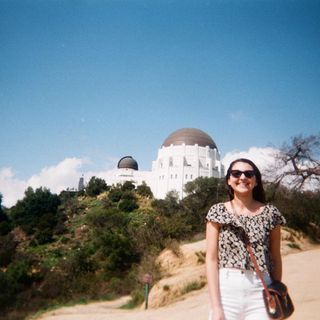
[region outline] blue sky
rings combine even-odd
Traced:
[[[0,129],[1,145],[0,168],[10,168],[15,178],[26,180],[46,167],[55,165],[67,158],[74,157],[88,160],[86,168],[97,171],[113,167],[117,159],[125,155],[132,155],[138,162],[141,169],[150,170],[152,160],[156,159],[158,149],[169,134],[179,128],[194,127],[204,130],[215,140],[222,156],[229,152],[247,150],[251,147],[279,146],[293,135],[302,134],[306,135],[319,133],[320,113],[319,103],[320,99],[320,1],[202,1],[136,0],[118,1],[82,0],[76,1],[42,0],[0,1],[0,114],[1,124]]]

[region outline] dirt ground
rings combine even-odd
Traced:
[[[203,289],[192,292],[184,296],[181,300],[160,308],[144,310],[145,309],[123,310],[117,308],[128,301],[129,297],[124,297],[116,301],[108,302],[91,303],[86,305],[79,305],[71,307],[65,307],[42,315],[36,320],[140,320],[161,320],[165,319],[180,320],[190,320],[207,319],[208,309],[208,300],[207,289],[205,286]],[[283,280],[288,286],[291,295],[295,305],[295,314],[289,319],[296,320],[320,320],[320,277],[318,272],[320,267],[320,246],[315,249],[309,250],[296,253],[292,253],[283,257],[283,265],[284,273]]]

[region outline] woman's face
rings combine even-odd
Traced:
[[[252,194],[252,191],[257,184],[255,174],[253,167],[249,164],[244,162],[236,162],[232,167],[230,172],[231,172],[230,176],[228,180],[228,185],[231,186],[234,191],[235,194],[238,194],[243,196]]]

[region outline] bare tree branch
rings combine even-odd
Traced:
[[[316,184],[320,186],[320,134],[305,137],[301,136],[296,136],[292,138],[289,144],[285,143],[280,150],[280,152],[276,157],[276,166],[269,171],[269,175],[272,169],[273,171],[273,182],[278,185],[285,182],[292,188],[301,189],[307,186],[305,184]]]

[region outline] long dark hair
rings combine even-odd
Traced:
[[[254,188],[252,192],[253,198],[257,201],[264,203],[266,202],[265,195],[265,193],[262,182],[261,173],[257,166],[250,160],[245,158],[240,158],[235,160],[230,164],[226,174],[225,181],[228,193],[230,199],[231,201],[234,197],[234,191],[230,185],[228,185],[228,181],[230,177],[230,173],[234,164],[239,162],[243,162],[249,164],[253,169],[254,170],[257,184]]]

